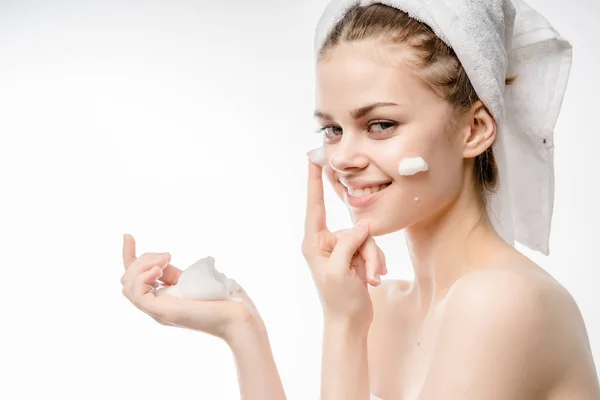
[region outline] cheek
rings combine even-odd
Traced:
[[[453,196],[460,188],[462,184],[463,162],[461,151],[455,144],[448,142],[447,138],[442,138],[438,141],[430,148],[429,157],[427,161],[429,165],[428,178],[427,186],[423,188],[424,194],[434,199],[443,199],[449,196]]]
[[[429,166],[433,157],[432,147],[430,146],[431,142],[425,134],[421,135],[401,136],[382,143],[381,149],[379,149],[377,162],[380,168],[388,174],[395,181],[399,183],[407,183],[414,180],[419,180],[423,174],[422,172],[408,176],[399,174],[399,165],[403,160],[421,157]]]
[[[335,176],[335,172],[331,167],[327,166],[326,165],[323,169],[323,171],[324,175],[331,186],[334,190],[337,195],[343,200],[344,196],[345,190],[342,184],[337,180]]]
[[[459,146],[455,143],[449,141],[447,137],[440,134],[427,134],[421,133],[418,140],[407,140],[388,146],[381,152],[380,165],[395,180],[397,193],[403,203],[411,202],[418,203],[423,206],[438,201],[447,196],[451,192],[455,192],[462,182],[462,157]],[[404,158],[422,157],[428,165],[427,171],[407,176],[401,175],[398,171],[398,165]]]

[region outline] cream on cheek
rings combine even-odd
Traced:
[[[399,161],[397,170],[400,175],[408,177],[412,176],[416,174],[428,171],[429,167],[426,161],[421,157],[412,157],[408,158],[404,158]],[[414,202],[420,202],[420,197],[418,196],[414,198]]]
[[[428,165],[426,161],[421,157],[411,157],[409,158],[403,158],[398,164],[398,174],[405,176],[409,176],[414,175],[420,172],[424,172],[428,170]]]
[[[425,172],[429,170],[429,166],[423,157],[418,156],[416,157],[407,157],[403,158],[398,162],[397,171],[401,176],[409,177],[419,173]],[[324,166],[328,164],[327,154],[324,146],[322,146],[312,150],[307,153],[310,161],[321,166]],[[396,146],[390,146],[391,154],[386,154],[387,157],[394,157],[396,150],[393,148]],[[421,198],[418,196],[414,197],[414,202],[419,202]]]
[[[395,166],[395,173],[408,179],[419,173],[424,173],[429,170],[429,166],[423,157],[414,155],[416,152],[407,150],[410,146],[407,144],[402,145],[398,144],[394,145],[386,146],[386,151],[381,154],[382,162],[385,157],[385,165]],[[415,202],[419,202],[421,199],[420,195],[413,198]],[[412,156],[407,156],[405,155],[410,152]]]

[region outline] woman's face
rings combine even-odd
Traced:
[[[376,236],[400,230],[425,219],[449,204],[458,194],[463,183],[463,144],[460,135],[449,132],[448,127],[451,122],[452,112],[450,104],[436,95],[414,72],[413,68],[406,61],[407,51],[373,41],[342,43],[330,50],[325,60],[318,64],[316,74],[316,117],[323,134],[324,146],[329,163],[325,172],[335,191],[348,206],[354,222],[363,219],[370,221],[372,235]],[[428,171],[404,177],[398,173],[398,165],[401,159],[421,156],[428,164]],[[348,187],[376,186],[382,184],[390,184],[362,205],[360,199],[348,199]],[[360,195],[350,189],[351,194]]]

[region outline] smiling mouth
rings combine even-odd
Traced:
[[[390,183],[359,189],[349,188],[345,187],[347,194],[352,197],[357,198],[365,197],[379,192],[390,186],[392,182],[388,182]]]

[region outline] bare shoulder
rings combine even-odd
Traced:
[[[581,355],[589,352],[589,342],[580,310],[570,293],[546,272],[531,261],[509,265],[485,268],[466,274],[455,283],[448,293],[444,302],[444,327],[450,336],[454,334],[465,338],[475,345],[485,345],[488,350],[494,349],[497,354],[511,355],[522,359],[523,363],[520,367],[527,370],[535,370],[540,382],[552,382],[563,378],[573,365],[590,362]]]
[[[542,269],[531,262],[527,263],[483,268],[467,274],[456,281],[448,293],[445,300],[446,312],[452,315],[460,314],[464,317],[482,319],[482,323],[492,323],[504,319],[513,323],[518,323],[527,328],[528,336],[533,340],[537,340],[536,335],[542,335],[552,341],[552,337],[547,335],[547,328],[555,331],[561,327],[568,328],[581,321],[581,314],[571,294],[558,282]]]
[[[523,262],[516,264],[492,266],[475,270],[466,274],[456,281],[448,293],[449,296],[457,296],[461,297],[467,294],[473,294],[478,291],[485,292],[492,289],[497,295],[497,291],[512,288],[519,291],[523,290],[530,293],[535,290],[547,290],[568,297],[568,293],[562,286],[540,267],[532,262],[529,263]]]
[[[457,280],[448,293],[446,299],[447,307],[460,307],[461,311],[479,308],[501,313],[518,314],[532,319],[545,318],[556,318],[575,317],[579,314],[577,305],[569,292],[549,274],[532,262],[523,262],[523,263],[483,268],[469,273]]]

